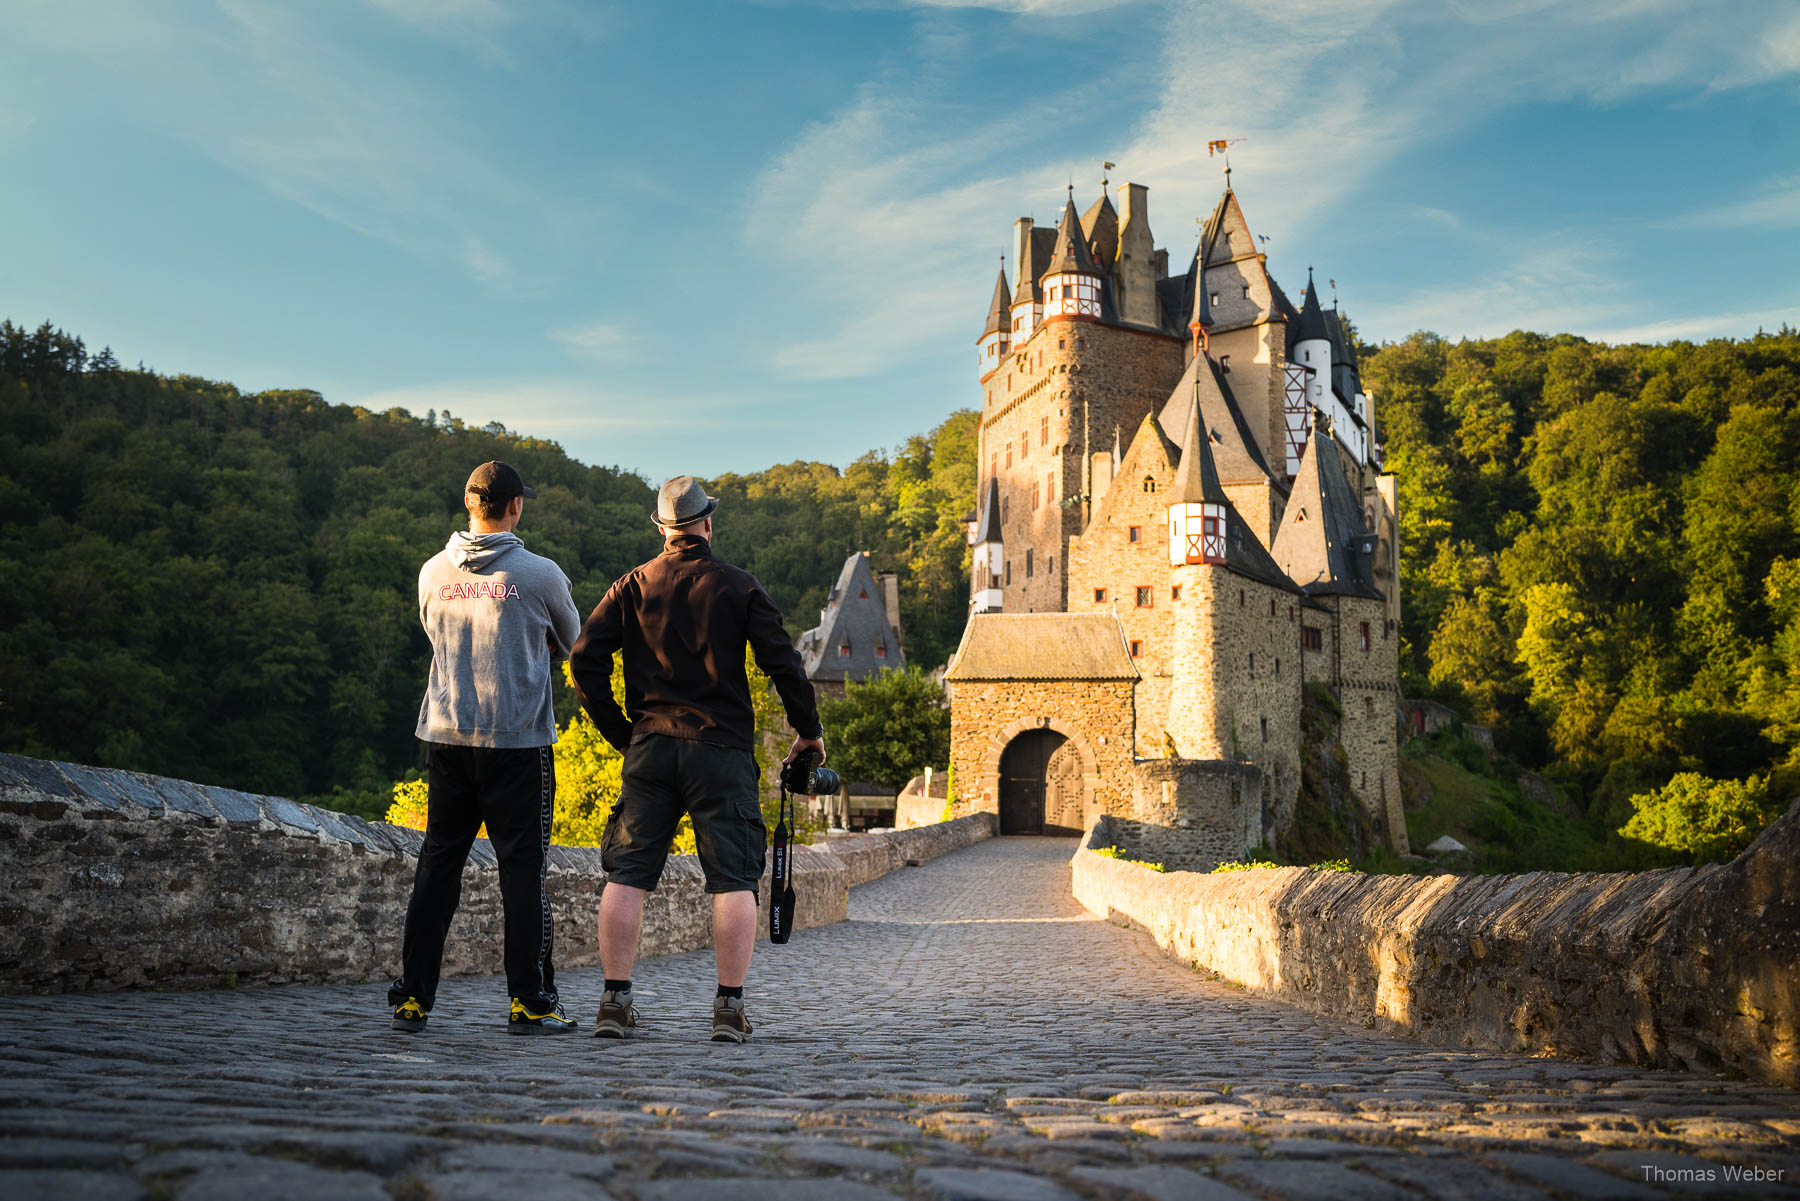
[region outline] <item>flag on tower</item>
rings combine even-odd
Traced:
[[[1230,139],[1219,139],[1208,141],[1207,146],[1209,157],[1225,152],[1231,145],[1242,142],[1245,138],[1232,138]]]

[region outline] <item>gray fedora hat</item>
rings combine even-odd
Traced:
[[[654,523],[669,528],[679,528],[693,524],[710,516],[718,506],[718,498],[708,496],[693,476],[681,475],[670,479],[663,484],[659,493],[656,511],[651,515]]]

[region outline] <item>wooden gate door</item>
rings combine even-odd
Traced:
[[[1035,835],[1044,833],[1046,790],[1051,759],[1066,740],[1062,734],[1040,729],[1021,733],[1003,751],[1000,763],[999,821],[1001,834]]]

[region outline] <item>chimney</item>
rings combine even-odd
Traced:
[[[899,605],[898,577],[896,572],[881,572],[879,580],[888,622],[894,633],[896,638],[900,637],[901,625]]]
[[[1015,223],[1014,258],[1016,278],[1013,290],[1015,303],[1018,299],[1018,293],[1021,287],[1028,289],[1034,278],[1032,272],[1031,232],[1034,224],[1032,217],[1019,218]]]

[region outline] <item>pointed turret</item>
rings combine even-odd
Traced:
[[[1189,409],[1169,506],[1169,557],[1171,565],[1197,563],[1226,564],[1229,503],[1217,476],[1197,389]]]
[[[1011,294],[1002,262],[984,329],[978,341],[978,370],[983,377],[996,369],[1009,350],[1011,341]]]
[[[1009,317],[1012,300],[1004,265],[999,272],[983,335],[1006,332],[1009,324]]]
[[[1306,295],[1300,314],[1300,324],[1296,336],[1296,341],[1322,340],[1329,343],[1329,335],[1318,299],[1316,286],[1313,280],[1313,270],[1309,266],[1309,276]]]
[[[1041,280],[1044,297],[1044,322],[1069,319],[1099,321],[1103,316],[1102,285],[1105,273],[1095,266],[1071,197],[1067,203],[1048,264]]]
[[[1186,427],[1180,447],[1180,458],[1172,489],[1172,503],[1227,503],[1214,460],[1197,389],[1185,417]]]
[[[1109,197],[1103,189],[1101,196],[1081,217],[1080,226],[1095,264],[1103,272],[1111,270],[1119,256],[1120,221]]]
[[[1374,536],[1365,528],[1364,517],[1346,477],[1335,439],[1322,429],[1308,441],[1273,548],[1273,556],[1282,569],[1310,595],[1345,595],[1380,598],[1373,577]]]
[[[1057,235],[1051,259],[1046,269],[1046,276],[1067,273],[1101,274],[1088,248],[1086,236],[1071,196],[1067,202]]]
[[[1001,612],[1004,577],[1003,542],[1001,529],[999,488],[997,478],[990,477],[983,498],[974,533],[971,538],[972,556],[972,611],[977,612]]]

